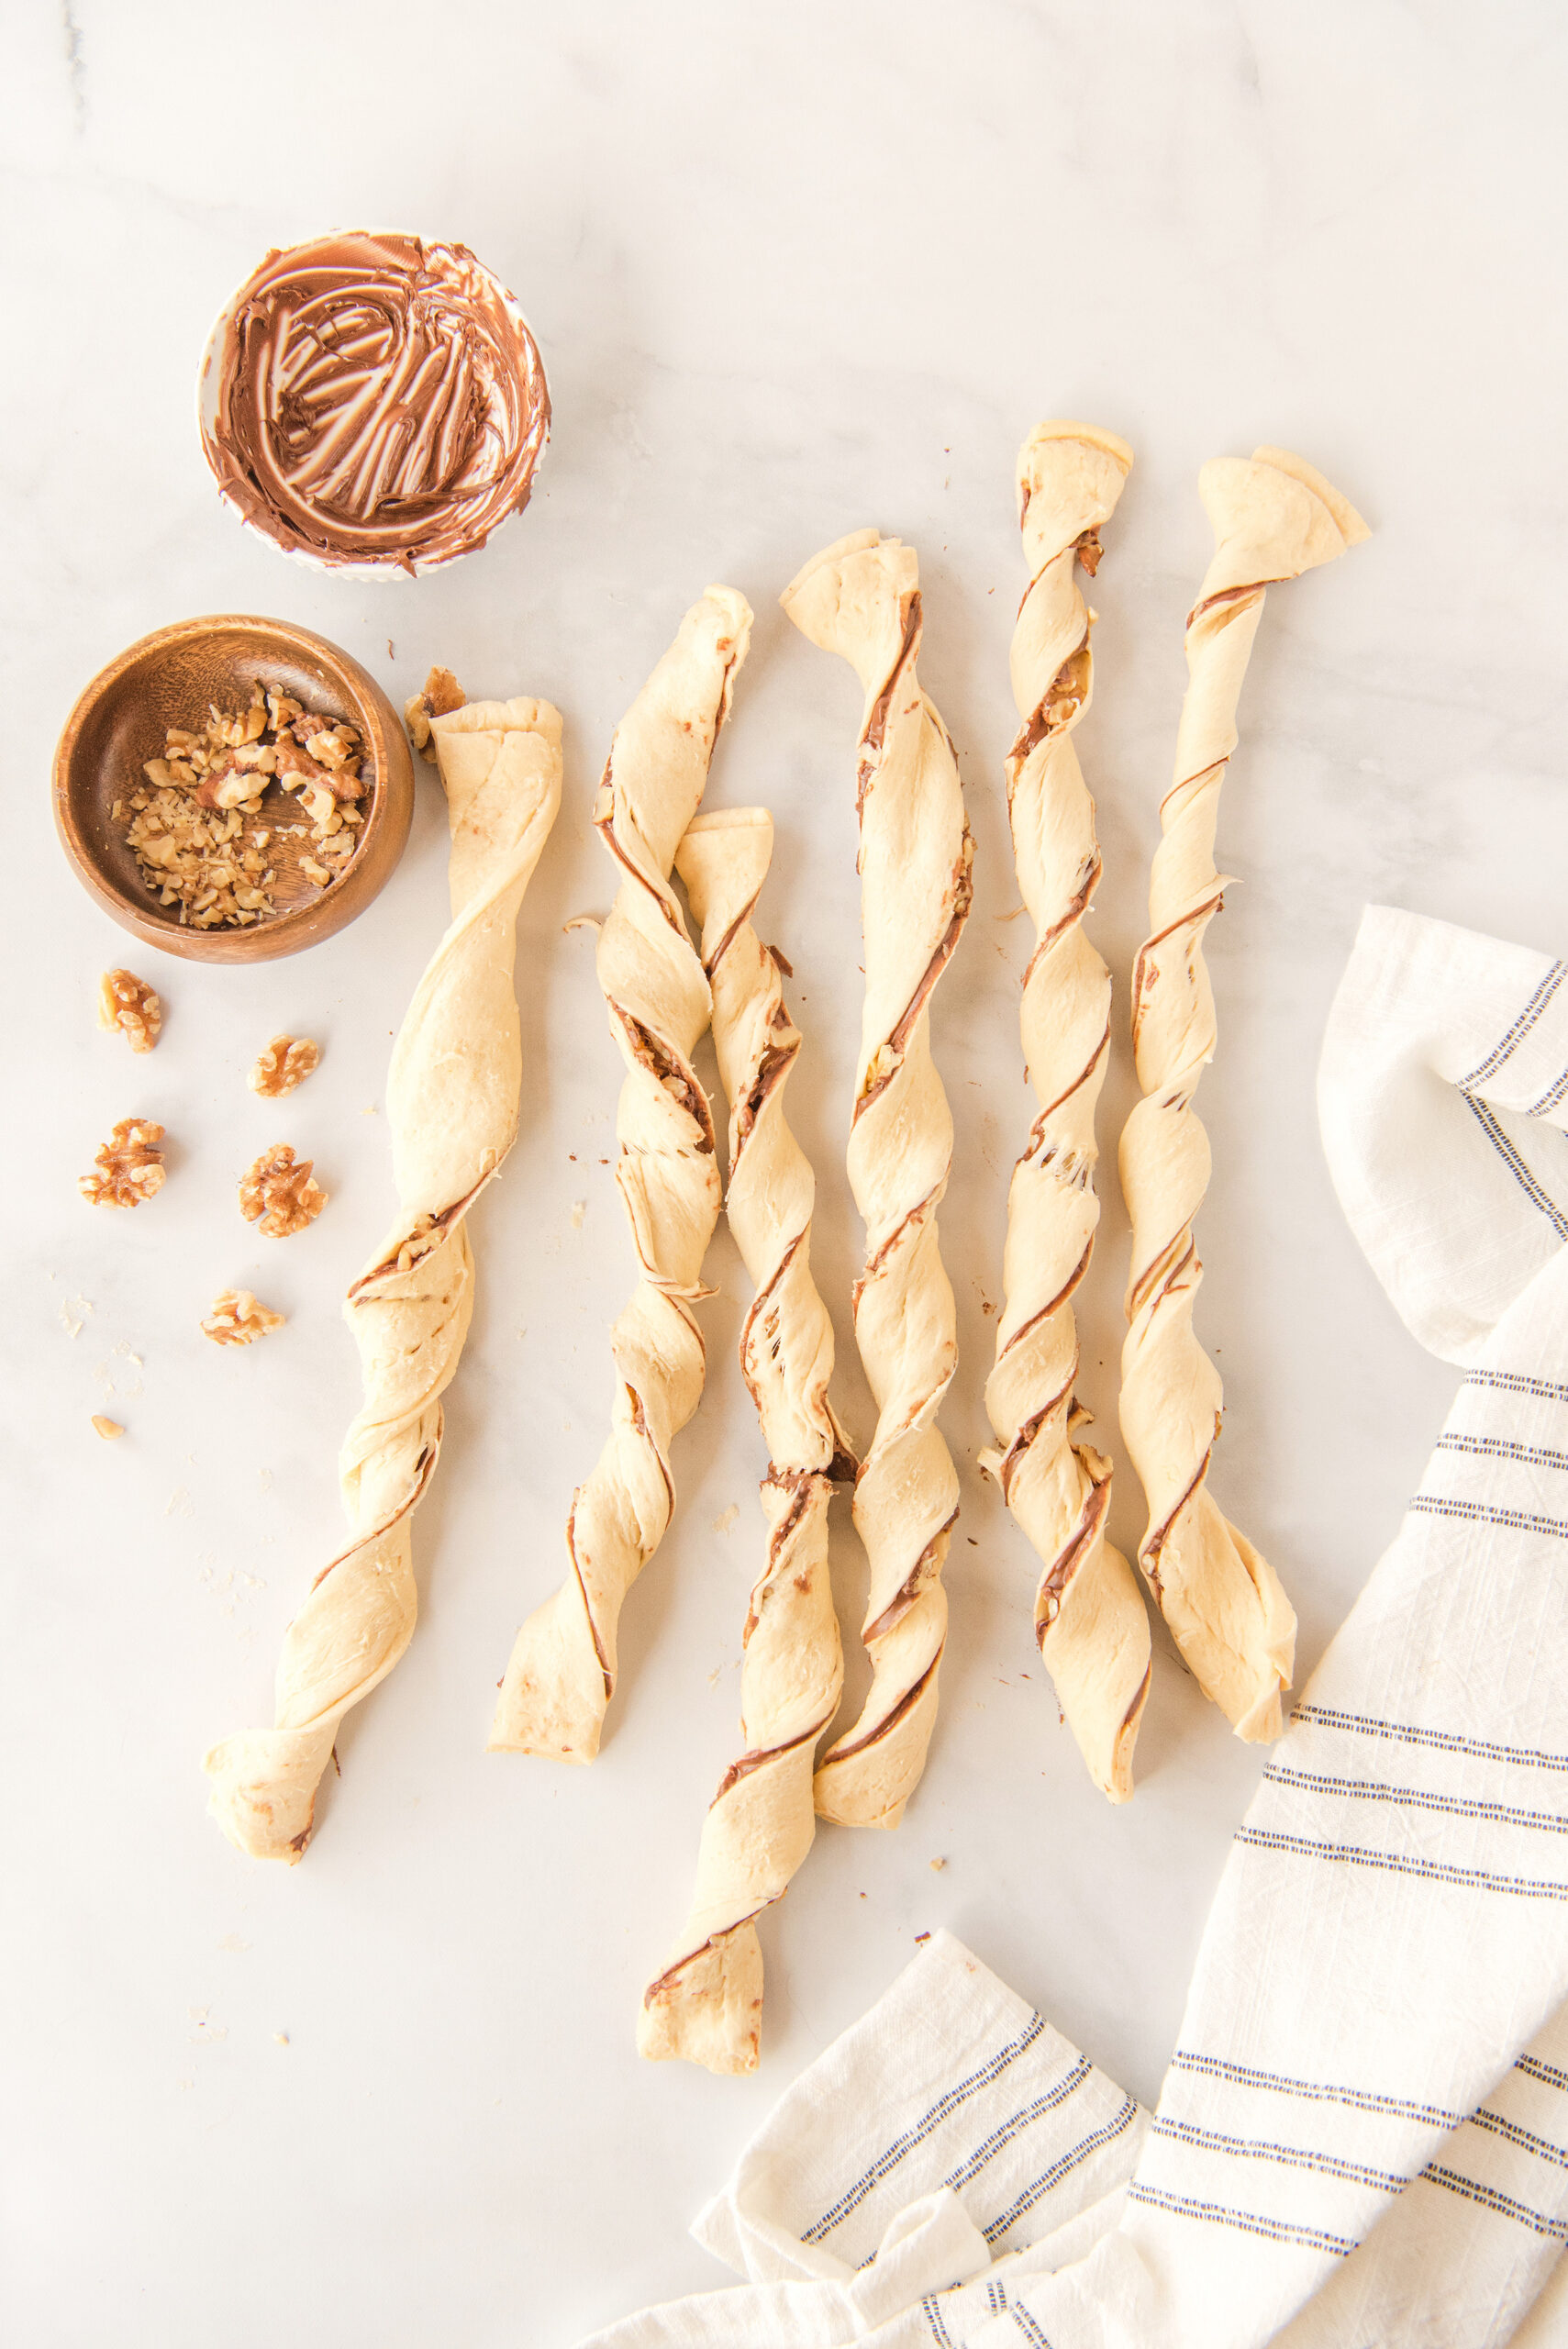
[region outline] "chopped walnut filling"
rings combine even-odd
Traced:
[[[312,1224],[328,1201],[328,1196],[312,1179],[313,1161],[295,1162],[293,1147],[280,1144],[260,1155],[239,1186],[240,1213],[266,1237],[289,1237]]]
[[[367,781],[361,773],[364,751],[357,729],[306,710],[299,701],[257,684],[245,711],[228,718],[212,707],[204,730],[167,729],[165,754],[144,763],[146,784],[114,803],[113,816],[128,824],[127,837],[145,878],[164,907],[179,906],[181,924],[200,929],[253,924],[274,913],[277,871],[265,853],[276,837],[304,837],[305,826],[287,832],[256,823],[270,786],[295,795],[309,818],[309,839],[333,861],[331,868],[302,856],[299,865],[318,886],[327,886],[352,852]]]
[[[98,1025],[103,1030],[123,1032],[134,1052],[146,1054],[154,1048],[162,1026],[161,1000],[152,987],[125,968],[117,968],[103,974],[99,984]]]
[[[201,1329],[209,1339],[220,1344],[246,1345],[284,1324],[286,1317],[260,1304],[251,1292],[225,1290],[215,1298],[210,1315],[203,1319]]]
[[[405,702],[406,723],[415,747],[430,763],[435,762],[430,719],[463,707],[466,697],[453,673],[442,666],[433,666],[421,691]]]
[[[133,1207],[151,1197],[162,1186],[165,1174],[161,1152],[157,1146],[163,1140],[164,1127],[153,1121],[136,1119],[117,1122],[110,1141],[97,1151],[95,1163],[100,1172],[79,1178],[79,1191],[90,1204],[117,1208]]]
[[[279,1097],[293,1091],[319,1065],[320,1049],[310,1038],[294,1039],[284,1033],[274,1036],[251,1066],[247,1081],[250,1090],[264,1097]]]

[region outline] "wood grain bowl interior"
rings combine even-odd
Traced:
[[[366,908],[395,870],[410,829],[414,792],[413,760],[400,722],[385,695],[361,664],[325,639],[285,622],[235,615],[178,622],[138,641],[100,674],[79,699],[61,739],[54,765],[54,813],[62,845],[83,884],[103,908],[142,941],[176,955],[217,963],[258,962],[293,953],[331,936]],[[144,762],[163,755],[170,727],[201,729],[211,703],[226,715],[245,708],[255,683],[287,693],[312,711],[358,727],[365,747],[362,772],[368,782],[358,842],[342,875],[322,889],[299,870],[299,857],[318,854],[307,838],[279,840],[276,828],[304,821],[299,801],[273,783],[263,798],[261,820],[275,825],[266,857],[275,868],[275,915],[249,927],[198,930],[180,924],[178,906],[164,908],[142,874],[112,806],[143,784]]]

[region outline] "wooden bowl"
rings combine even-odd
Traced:
[[[284,621],[239,616],[191,618],[156,631],[135,643],[93,680],[73,708],[57,747],[53,773],[54,815],[61,842],[84,887],[114,919],[144,941],[178,956],[220,963],[261,962],[291,954],[336,934],[367,907],[395,871],[409,836],[414,796],[413,760],[401,723],[378,685],[352,657],[315,633]],[[199,930],[182,925],[177,906],[163,907],[144,878],[112,806],[141,784],[143,763],[163,755],[169,727],[201,729],[210,703],[228,713],[244,708],[257,682],[359,729],[366,749],[361,770],[367,783],[357,844],[341,875],[322,889],[298,869],[298,855],[314,853],[308,841],[282,842],[268,851],[278,874],[271,892],[279,911],[250,927]],[[299,804],[275,785],[268,790],[262,812],[284,824],[301,820]]]

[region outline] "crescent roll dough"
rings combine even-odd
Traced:
[[[691,1305],[706,1295],[701,1271],[722,1197],[710,1109],[691,1057],[711,1017],[710,987],[669,879],[677,844],[701,802],[715,746],[749,642],[752,613],[738,592],[714,585],[685,615],[676,637],[615,732],[594,821],[622,877],[613,907],[598,936],[596,964],[612,1030],[628,1070],[618,1100],[617,1178],[639,1258],[639,1282],[610,1333],[617,1380],[610,1436],[588,1480],[575,1494],[566,1529],[569,1571],[564,1584],[519,1630],[494,1714],[488,1746],[583,1764],[594,1759],[617,1675],[617,1629],[625,1595],[662,1541],[674,1507],[672,1441],[695,1412],[704,1385],[705,1349]]]
[[[969,916],[973,849],[951,738],[915,674],[922,617],[915,550],[867,529],[838,541],[805,567],[781,598],[785,611],[809,640],[851,663],[866,693],[856,761],[865,981],[862,1041],[848,1161],[851,1188],[866,1228],[866,1259],[853,1294],[857,1342],[880,1417],[854,1492],[853,1519],[871,1562],[870,1598],[862,1633],[873,1675],[861,1718],[828,1751],[816,1777],[818,1812],[842,1823],[895,1827],[920,1776],[933,1727],[947,1616],[940,1577],[959,1503],[957,1471],[934,1419],[957,1361],[954,1297],[938,1250],[937,1216],[952,1158],[952,1118],[929,1052],[930,1003]]]
[[[1121,1427],[1151,1512],[1139,1559],[1186,1662],[1241,1738],[1261,1742],[1279,1735],[1282,1691],[1291,1684],[1296,1619],[1275,1574],[1250,1541],[1224,1518],[1207,1484],[1221,1419],[1222,1382],[1192,1330],[1201,1272],[1192,1229],[1211,1170],[1208,1140],[1190,1104],[1216,1046],[1215,1006],[1202,941],[1225,888],[1213,856],[1220,787],[1238,739],[1235,712],[1267,589],[1335,559],[1369,534],[1359,516],[1317,472],[1290,453],[1263,447],[1250,460],[1211,461],[1198,478],[1217,548],[1186,627],[1189,679],[1180,722],[1173,783],[1161,807],[1162,837],[1151,872],[1150,931],[1133,969],[1133,1041],[1142,1099],[1129,1118],[1119,1146],[1121,1181],[1133,1229],[1120,1405]]]
[[[214,1783],[209,1806],[235,1844],[254,1855],[297,1862],[311,1834],[315,1793],[343,1715],[395,1666],[413,1635],[417,1609],[409,1519],[435,1468],[443,1427],[439,1397],[456,1368],[473,1308],[473,1266],[465,1226],[468,1211],[511,1147],[517,1127],[522,1064],[513,973],[517,910],[558,810],[562,779],[562,718],[548,703],[517,699],[468,704],[431,722],[450,823],[450,926],[421,979],[394,1049],[386,1101],[400,1212],[390,1235],[349,1292],[345,1311],[361,1354],[364,1402],[343,1443],[339,1474],[351,1544],[322,1570],[286,1632],[277,1673],[275,1726],[233,1735],[209,1750],[202,1765]]]
[[[1130,1797],[1132,1752],[1150,1684],[1151,1629],[1133,1570],[1106,1538],[1112,1471],[1107,1458],[1071,1437],[1088,1417],[1073,1397],[1079,1361],[1072,1297],[1089,1268],[1098,1219],[1095,1115],[1109,1051],[1110,976],[1082,928],[1102,871],[1092,802],[1072,738],[1092,694],[1091,616],[1075,579],[1077,563],[1093,574],[1100,557],[1098,532],[1117,506],[1133,455],[1116,436],[1078,423],[1041,424],[1018,453],[1019,518],[1031,576],[1014,631],[1010,668],[1021,727],[1007,758],[1009,815],[1019,886],[1038,939],[1024,981],[1021,1024],[1026,1065],[1040,1108],[1010,1185],[1004,1305],[985,1399],[998,1449],[982,1455],[1042,1563],[1035,1606],[1035,1634],[1064,1716],[1095,1781],[1114,1802]]]
[[[728,1218],[756,1291],[740,1339],[741,1371],[758,1408],[770,1464],[760,1492],[769,1531],[763,1568],[752,1588],[744,1631],[741,1697],[743,1752],[727,1771],[705,1820],[691,1909],[671,1961],[645,1991],[638,2021],[639,2052],[652,2060],[681,2055],[721,2073],[749,2073],[758,2065],[763,1966],[754,1918],[783,1894],[814,1840],[813,1768],[817,1744],[838,1706],[843,1669],[828,1568],[828,1508],[834,1476],[854,1473],[828,1396],[835,1355],[831,1323],[809,1269],[814,1174],[784,1117],[784,1093],[802,1041],[783,1003],[781,964],[761,941],[750,919],[772,858],[773,823],[765,809],[743,809],[697,817],[677,850],[676,863],[702,931],[703,958],[713,987],[713,1035],[731,1121]]]

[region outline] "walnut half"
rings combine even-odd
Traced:
[[[328,1196],[312,1179],[313,1161],[295,1162],[294,1151],[289,1145],[278,1145],[260,1155],[239,1185],[239,1208],[246,1220],[256,1223],[261,1235],[272,1237],[292,1236],[314,1221],[327,1203]]]
[[[263,1097],[279,1097],[292,1091],[319,1065],[320,1049],[310,1038],[294,1039],[284,1033],[274,1036],[250,1069],[247,1081],[250,1090]]]
[[[117,1208],[133,1207],[151,1197],[161,1186],[166,1176],[160,1144],[165,1131],[161,1123],[134,1118],[116,1123],[110,1141],[97,1151],[95,1163],[100,1172],[79,1178],[79,1191],[90,1204]]]
[[[163,1022],[161,999],[151,986],[125,968],[117,968],[103,974],[99,984],[98,1025],[103,1030],[124,1033],[133,1051],[139,1053],[150,1052],[157,1041]]]
[[[435,752],[431,745],[430,718],[460,709],[467,699],[453,673],[439,665],[432,667],[420,692],[405,701],[405,719],[414,746],[428,762],[435,763]]]
[[[261,1305],[250,1291],[224,1290],[215,1298],[210,1314],[200,1324],[206,1336],[220,1344],[246,1345],[284,1323],[285,1317]]]

